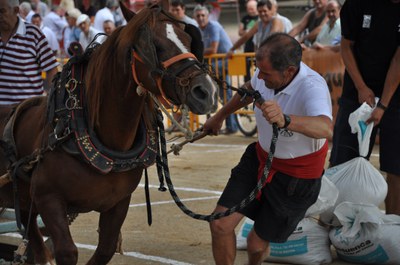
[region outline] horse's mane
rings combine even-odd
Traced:
[[[113,33],[92,55],[89,64],[85,80],[87,89],[86,96],[88,107],[88,114],[90,125],[93,129],[95,125],[99,125],[99,116],[100,110],[106,91],[111,89],[116,93],[126,93],[136,85],[132,77],[130,63],[130,52],[132,47],[136,40],[138,31],[141,26],[146,23],[152,28],[155,24],[156,14],[154,8],[145,8],[133,16],[133,17],[126,26],[117,28]],[[126,92],[118,92],[118,90],[126,88]]]

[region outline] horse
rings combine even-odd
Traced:
[[[202,63],[202,48],[198,30],[172,18],[168,11],[168,0],[162,0],[159,4],[147,7],[135,14],[120,3],[127,24],[117,29],[105,42],[94,49],[87,62],[87,69],[82,80],[70,78],[73,71],[62,72],[54,86],[67,95],[66,108],[69,114],[49,121],[50,95],[30,99],[12,107],[0,107],[0,134],[9,136],[15,141],[14,152],[17,162],[23,166],[15,170],[15,177],[0,188],[0,206],[17,209],[24,227],[29,247],[33,253],[33,262],[37,264],[51,264],[55,260],[58,265],[77,264],[78,252],[70,233],[68,217],[72,214],[99,211],[99,236],[97,248],[87,264],[107,264],[115,252],[121,227],[127,215],[130,200],[141,179],[144,169],[153,163],[157,146],[153,127],[147,125],[154,122],[155,99],[159,98],[173,105],[186,105],[193,113],[206,114],[215,110],[217,102],[217,86]],[[44,243],[41,231],[36,221],[38,214],[42,218],[46,230],[53,243],[53,251],[49,250]],[[11,172],[6,151],[0,149],[0,175]],[[120,160],[107,159],[93,144],[95,138],[109,154],[119,153]],[[69,126],[59,122],[64,118],[75,121],[75,132],[71,135]],[[78,86],[85,87],[83,96],[74,96],[74,89]],[[68,152],[71,142],[73,138],[74,150],[80,150],[81,157]],[[136,144],[147,150],[145,157],[137,149]],[[50,135],[61,144],[50,145]],[[131,152],[139,154],[135,159],[126,158]],[[86,119],[87,127],[79,129],[79,124]],[[60,82],[63,74],[70,79]],[[81,102],[87,103],[79,109]]]

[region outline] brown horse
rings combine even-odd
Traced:
[[[174,19],[164,10],[168,10],[168,0],[164,0],[159,5],[144,9],[136,14],[128,10],[120,4],[128,24],[124,27],[118,29],[100,46],[91,55],[84,81],[86,85],[85,96],[87,117],[90,130],[94,132],[105,148],[124,154],[129,152],[135,144],[144,110],[152,103],[148,96],[138,94],[137,89],[138,85],[156,96],[161,96],[177,105],[186,104],[191,111],[200,114],[209,113],[215,109],[217,88],[208,74],[197,60],[202,52],[192,49],[196,46],[194,33],[187,30],[187,25]],[[34,263],[45,264],[55,259],[58,265],[77,263],[78,252],[70,233],[68,219],[68,214],[95,211],[100,212],[99,227],[99,237],[97,249],[87,264],[107,264],[111,259],[115,251],[120,229],[127,214],[132,192],[136,189],[140,181],[144,167],[140,166],[127,170],[111,170],[105,173],[67,152],[58,145],[52,150],[41,152],[29,173],[30,179],[27,181],[17,174],[16,181],[4,185],[0,190],[0,206],[14,208],[14,191],[16,192],[21,215],[21,221],[28,232],[29,246],[34,254]],[[47,97],[37,97],[20,111],[13,127],[17,160],[35,154],[47,145],[50,133],[54,130],[46,118],[48,106]],[[43,242],[41,233],[35,220],[39,213],[54,244],[54,258]],[[0,118],[4,123],[11,112],[11,107],[1,107]],[[0,152],[0,175],[6,173],[6,159],[4,153]],[[0,134],[4,131],[5,123],[0,125]]]

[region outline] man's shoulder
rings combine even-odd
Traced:
[[[24,22],[25,30],[25,36],[33,36],[34,38],[38,38],[42,36],[43,35],[43,31],[41,29],[34,25],[30,23]]]

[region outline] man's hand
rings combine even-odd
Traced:
[[[285,123],[285,121],[283,113],[280,107],[277,103],[276,101],[270,100],[269,101],[265,101],[260,107],[257,103],[257,106],[262,110],[263,114],[263,115],[270,124],[276,123],[278,127],[279,128],[280,128],[284,127]]]
[[[219,118],[219,117],[218,113],[213,116],[207,119],[203,126],[203,131],[207,132],[210,135],[218,135],[219,132],[222,126],[224,119]]]
[[[384,110],[380,108],[376,107],[372,112],[370,117],[366,120],[366,124],[371,124],[369,123],[374,122],[374,126],[377,126],[380,122],[383,116],[384,112]]]
[[[375,105],[375,95],[374,93],[369,87],[365,86],[364,88],[360,89],[358,89],[358,99],[360,104],[364,103],[365,101],[369,106],[374,107]]]

